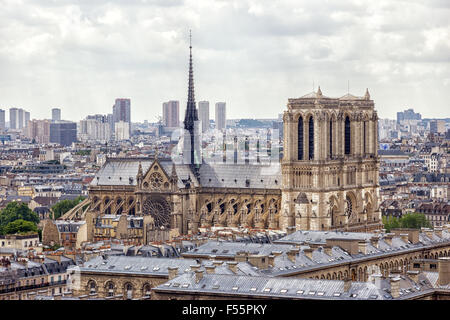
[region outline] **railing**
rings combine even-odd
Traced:
[[[62,280],[60,281],[56,281],[48,283],[35,284],[31,285],[27,285],[18,287],[14,287],[6,289],[0,289],[0,294],[4,294],[7,293],[24,291],[37,289],[42,288],[49,288],[53,286],[59,285],[66,284],[66,280]]]

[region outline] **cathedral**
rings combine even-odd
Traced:
[[[96,218],[116,216],[152,217],[152,227],[161,230],[174,230],[179,234],[197,234],[201,229],[214,226],[243,227],[255,229],[369,231],[382,228],[380,212],[378,206],[378,195],[377,115],[368,90],[362,98],[347,94],[340,98],[324,97],[319,86],[317,91],[296,99],[289,99],[283,118],[284,126],[283,157],[280,163],[264,163],[208,162],[201,158],[198,114],[195,101],[192,56],[192,45],[190,47],[188,97],[184,126],[182,161],[159,157],[149,158],[109,158],[95,176],[89,187],[88,205],[83,213]]]

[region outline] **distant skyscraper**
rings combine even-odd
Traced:
[[[443,120],[433,120],[431,121],[430,122],[430,132],[433,133],[445,133],[446,130],[445,125],[445,121]]]
[[[18,109],[18,125],[17,129],[22,129],[24,126],[25,117],[25,113],[23,109],[19,108],[21,109]]]
[[[224,102],[217,102],[215,105],[215,125],[216,129],[221,130],[225,129],[226,127],[226,103]]]
[[[35,141],[35,142],[44,144],[50,142],[50,121],[48,120],[39,120],[33,119],[32,121],[30,120],[27,122],[25,134],[28,138],[36,140]]]
[[[113,106],[113,115],[114,123],[116,123],[120,121],[123,121],[129,123],[129,127],[130,133],[131,135],[131,117],[130,113],[131,113],[130,103],[130,99],[119,98],[115,100],[115,104]]]
[[[60,122],[50,123],[50,143],[57,143],[64,146],[70,146],[72,143],[77,141],[77,125],[75,122],[65,121],[58,121]]]
[[[23,125],[25,128],[30,120],[30,112],[25,111],[24,114],[24,123]]]
[[[130,138],[130,134],[129,123],[124,121],[120,121],[115,123],[115,139],[118,141],[124,140],[128,140]]]
[[[5,120],[5,110],[0,109],[0,130],[5,130],[6,125]]]
[[[209,102],[207,101],[201,101],[198,103],[199,107],[199,120],[201,121],[202,131],[203,132],[207,131],[209,128],[210,123],[209,110]]]
[[[19,109],[17,108],[10,108],[9,111],[10,125],[10,129],[18,129],[19,124],[18,123],[18,119],[19,117],[18,112],[19,114]]]
[[[53,108],[52,111],[52,121],[60,121],[61,119],[61,109],[57,108]]]
[[[172,128],[179,127],[179,101],[170,101],[163,103],[163,125],[166,127],[170,127]]]
[[[421,120],[421,114],[419,113],[415,113],[413,109],[408,109],[402,112],[397,112],[397,123],[399,123],[404,120]]]

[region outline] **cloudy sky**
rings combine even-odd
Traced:
[[[299,97],[310,92],[319,84],[324,95],[334,97],[345,95],[350,82],[350,93],[361,96],[368,87],[380,117],[394,118],[397,112],[411,107],[426,117],[450,117],[450,0],[413,1],[311,0],[300,1],[282,0],[191,0],[0,0],[0,108],[21,107],[31,111],[31,118],[51,118],[51,107],[61,107],[63,119],[79,120],[92,113],[110,113],[116,97],[131,97],[132,121],[155,120],[161,115],[162,101],[180,100],[181,117],[186,104],[189,49],[189,29],[192,29],[196,101],[209,100],[212,106],[219,101],[227,101],[227,118],[274,118],[285,109],[288,98]]]

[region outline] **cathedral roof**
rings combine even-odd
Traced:
[[[174,166],[178,179],[178,187],[182,188],[186,187],[184,183],[190,178],[194,187],[198,186],[220,188],[250,188],[273,189],[281,189],[281,168],[279,163],[267,164],[246,164],[212,163],[205,163],[200,166],[199,175],[199,181],[196,179],[191,166],[186,164],[175,164],[169,159],[158,159],[157,161],[166,173],[170,174]],[[140,163],[144,173],[148,170],[154,160],[149,158],[112,158],[107,160],[91,182],[90,186],[137,186],[136,178]]]

